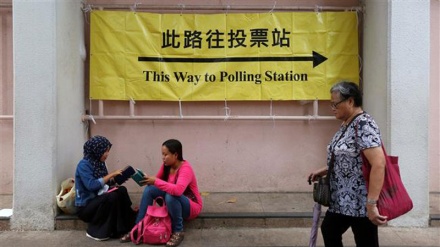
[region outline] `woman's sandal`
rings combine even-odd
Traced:
[[[183,241],[184,237],[184,232],[176,232],[172,234],[169,241],[166,243],[166,247],[175,247],[177,246]]]
[[[130,242],[131,240],[130,233],[126,233],[128,234],[124,234],[120,239],[120,242],[123,243]]]

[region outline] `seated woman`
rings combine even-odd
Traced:
[[[78,208],[78,217],[88,224],[86,235],[95,240],[102,241],[111,238],[119,238],[128,232],[133,228],[136,214],[131,207],[132,203],[125,187],[121,186],[117,187],[113,187],[109,190],[110,186],[114,185],[113,178],[122,173],[122,170],[116,170],[109,174],[106,167],[105,161],[109,154],[110,149],[112,145],[105,137],[99,136],[94,136],[84,144],[84,156],[77,166],[75,176],[75,181],[76,195],[75,204]]]
[[[162,145],[162,156],[163,164],[158,172],[156,176],[152,176],[146,175],[143,182],[148,185],[145,189],[142,196],[136,223],[142,220],[146,214],[147,206],[152,204],[154,199],[159,196],[164,197],[172,223],[172,234],[170,239],[165,246],[170,247],[174,247],[179,245],[184,238],[183,224],[183,220],[193,219],[198,216],[202,209],[202,199],[200,195],[195,174],[189,162],[183,159],[182,148],[182,144],[177,140],[172,139],[165,141]],[[121,240],[122,242],[131,240],[129,235],[125,235]]]

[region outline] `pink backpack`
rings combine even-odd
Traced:
[[[147,211],[145,217],[141,221],[137,223],[131,231],[130,234],[132,242],[136,244],[144,243],[147,244],[162,244],[166,243],[170,239],[171,233],[171,220],[168,213],[165,201],[162,197],[158,197],[153,201],[153,205],[147,207]],[[156,203],[158,200],[162,200],[162,206]]]

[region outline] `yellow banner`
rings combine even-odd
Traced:
[[[90,78],[90,95],[91,99],[116,100],[197,101],[250,100],[296,100],[329,99],[329,90],[332,84],[342,79],[359,83],[359,67],[357,18],[355,12],[312,12],[217,14],[161,14],[113,11],[92,11],[91,17]]]

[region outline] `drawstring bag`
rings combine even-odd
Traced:
[[[57,204],[58,206],[64,213],[69,214],[74,214],[77,212],[77,208],[75,206],[75,182],[73,178],[68,178],[61,183],[61,190],[57,196],[56,197]]]
[[[158,197],[153,201],[153,205],[147,206],[147,211],[145,217],[134,226],[130,233],[130,236],[133,243],[138,244],[144,243],[147,244],[164,244],[168,242],[170,238],[171,234],[171,221],[167,208],[165,201],[162,197]],[[158,205],[158,200],[162,200],[162,205]]]

